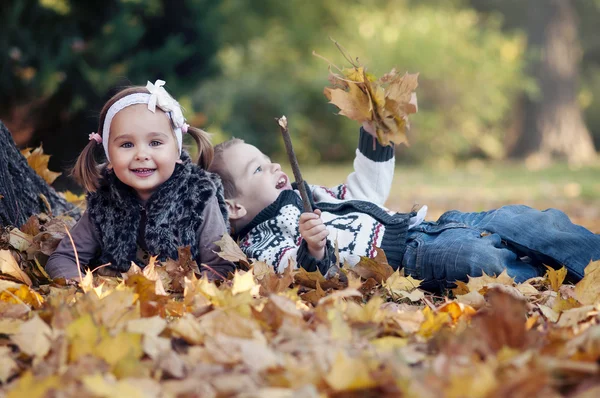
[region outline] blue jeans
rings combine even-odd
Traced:
[[[564,212],[554,209],[541,211],[522,205],[509,205],[492,211],[473,213],[465,213],[458,211],[445,212],[436,222],[424,222],[408,232],[408,246],[403,258],[403,266],[406,273],[424,281],[422,287],[428,290],[437,290],[454,286],[453,281],[458,280],[466,281],[468,276],[481,276],[483,272],[489,275],[498,275],[505,270],[518,284],[532,277],[543,276],[546,270],[543,264],[558,268],[564,265],[568,271],[567,279],[575,283],[583,277],[585,268],[591,260],[600,260],[600,236],[580,226],[573,224]]]

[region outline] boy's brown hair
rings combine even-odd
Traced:
[[[235,198],[237,195],[237,190],[232,176],[226,166],[226,160],[224,157],[224,152],[235,145],[241,144],[245,142],[244,140],[237,138],[233,138],[216,145],[214,148],[214,156],[211,164],[207,170],[216,174],[221,178],[224,190],[224,195],[225,199]]]

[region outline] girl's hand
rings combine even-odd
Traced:
[[[312,213],[306,212],[301,214],[299,222],[299,230],[302,237],[306,242],[308,247],[309,252],[316,260],[323,260],[327,240],[326,239],[329,233],[320,217],[321,211],[317,209]]]

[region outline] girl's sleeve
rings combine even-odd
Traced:
[[[395,152],[393,146],[382,146],[374,137],[370,135],[361,127],[359,141],[353,166],[354,170],[348,177],[346,183],[329,189],[324,189],[328,194],[338,199],[347,200],[351,199],[369,201],[381,206],[383,206],[389,195],[394,174],[395,160]],[[322,198],[316,198],[317,202]]]
[[[78,258],[80,265],[87,265],[94,257],[100,247],[100,241],[98,233],[91,221],[86,211],[77,223],[69,232],[74,242]],[[67,234],[61,241],[54,252],[51,254],[45,267],[46,271],[52,279],[60,278],[71,279],[79,277],[75,255],[71,241]]]
[[[211,279],[225,279],[229,272],[235,272],[235,265],[231,262],[224,260],[216,254],[220,249],[214,242],[220,240],[224,234],[228,233],[227,228],[218,204],[216,197],[212,197],[207,204],[203,212],[203,222],[198,231],[198,237],[200,258],[202,265],[199,264],[200,270],[207,273]]]

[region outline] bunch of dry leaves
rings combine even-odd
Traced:
[[[149,264],[143,270],[134,265],[118,279],[86,273],[77,287],[48,279],[42,265],[62,234],[59,229],[70,220],[34,217],[21,229],[5,230],[1,238],[0,273],[0,395],[8,397],[320,397],[384,396],[445,397],[506,397],[553,396],[594,397],[600,395],[600,261],[591,263],[583,280],[576,285],[563,284],[566,271],[549,269],[547,275],[517,285],[508,275],[474,277],[443,296],[434,296],[419,289],[420,282],[389,267],[382,251],[374,260],[365,259],[352,268],[344,267],[331,279],[296,268],[294,263],[280,276],[264,263],[248,260],[227,235],[219,243],[222,257],[239,262],[241,269],[220,285],[198,276],[198,266],[190,259],[189,250],[181,249],[180,260]]]
[[[326,60],[329,64],[329,80],[331,87],[324,88],[324,93],[331,103],[340,109],[339,114],[343,115],[364,125],[369,125],[371,130],[376,132],[376,136],[381,145],[408,143],[406,132],[408,128],[408,116],[417,112],[417,97],[415,91],[418,86],[418,74],[399,74],[395,68],[388,73],[379,78],[367,72],[367,68],[356,59],[351,59],[340,45],[334,41],[339,50],[352,67],[341,69],[330,61]],[[313,52],[314,56],[323,57]],[[339,73],[332,72],[335,68]]]

